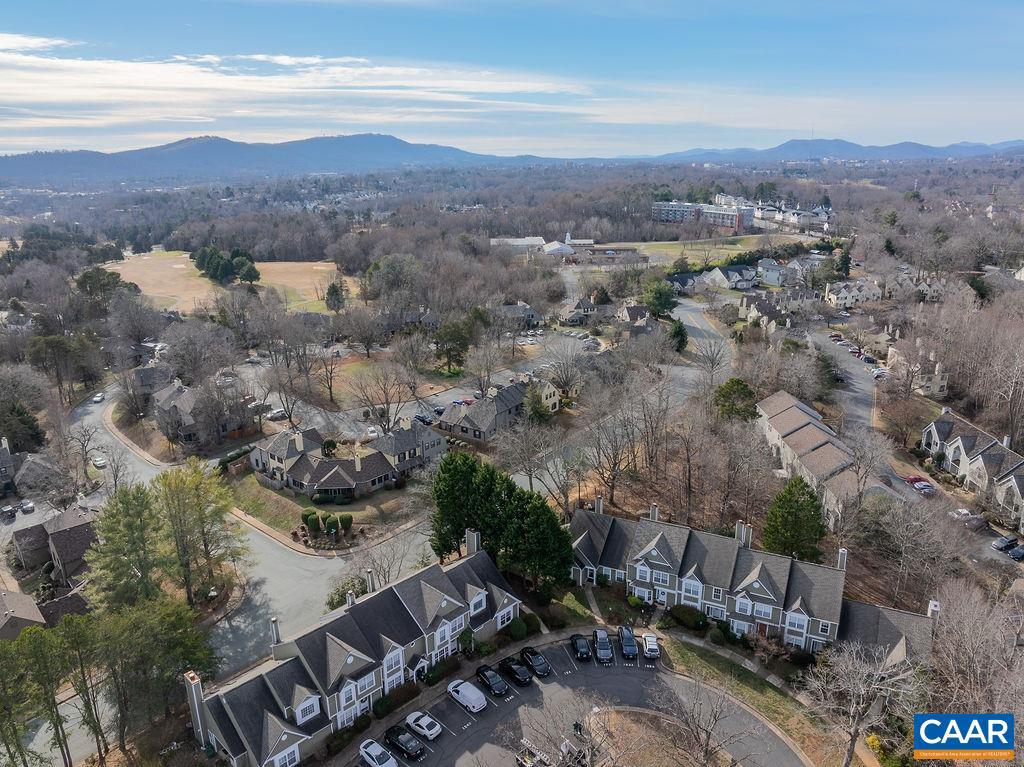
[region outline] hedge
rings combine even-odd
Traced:
[[[324,520],[324,524],[325,530],[329,533],[337,533],[339,526],[339,521],[336,515],[331,514],[326,516]]]
[[[355,719],[352,725],[331,735],[326,742],[326,748],[331,755],[336,754],[343,750],[355,737],[368,729],[371,723],[371,718],[369,714],[362,714]]]
[[[523,618],[517,616],[510,621],[505,630],[509,638],[513,641],[520,641],[526,638],[528,631],[527,626]]]
[[[708,621],[705,615],[699,609],[686,605],[675,605],[670,609],[670,613],[673,619],[682,626],[693,631],[702,631],[708,627]]]
[[[718,626],[713,626],[710,630],[707,635],[708,640],[715,645],[723,645],[725,642],[725,635]]]
[[[525,613],[522,617],[527,629],[527,635],[531,636],[538,633],[540,630],[541,621],[537,615],[533,613]]]
[[[420,693],[420,687],[414,682],[408,682],[397,687],[388,694],[376,700],[372,705],[373,714],[379,719],[383,718],[406,703],[416,698]]]
[[[544,621],[550,630],[557,630],[565,628],[567,625],[567,620],[561,616],[553,614],[546,616]]]
[[[352,514],[346,513],[338,515],[338,521],[341,528],[346,534],[352,526],[353,522],[353,518]]]
[[[433,685],[460,669],[461,663],[457,657],[451,656],[440,661],[427,669],[424,676],[424,681],[429,685]]]

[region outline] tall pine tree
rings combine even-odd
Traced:
[[[763,545],[769,551],[807,561],[819,561],[821,554],[818,546],[826,533],[821,504],[813,490],[799,475],[790,480],[785,487],[775,498],[768,511],[762,538]]]

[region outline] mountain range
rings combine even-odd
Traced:
[[[563,163],[570,158],[544,158],[530,155],[506,156],[479,154],[444,145],[410,143],[390,135],[358,134],[345,136],[319,137],[280,143],[244,143],[213,136],[189,138],[165,145],[110,153],[83,150],[42,152],[0,156],[0,186],[89,187],[113,184],[167,184],[319,173],[361,173],[412,168]],[[616,162],[686,163],[701,162],[760,164],[828,158],[843,160],[911,160],[957,158],[1024,152],[1024,140],[987,144],[963,142],[940,147],[911,142],[879,146],[866,146],[838,139],[791,140],[772,148],[693,149],[654,156],[605,158],[571,158],[575,162],[607,163]]]

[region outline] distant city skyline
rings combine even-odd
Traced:
[[[0,153],[55,149],[121,150],[210,134],[243,141],[274,141],[363,132],[389,133],[409,141],[448,144],[475,152],[573,157],[657,154],[694,148],[770,147],[792,138],[840,138],[868,145],[911,141],[939,145],[965,140],[990,143],[1020,137],[1024,123],[1018,31],[1024,27],[1024,3],[989,2],[969,7],[945,2],[862,3],[854,7],[773,7],[746,2],[697,6],[665,0],[576,2],[433,0],[181,0],[173,4],[7,0],[0,24]]]

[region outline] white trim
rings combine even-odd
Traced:
[[[320,706],[319,695],[312,695],[303,700],[295,710],[295,720],[297,724],[302,724],[320,713]],[[302,713],[309,707],[312,707],[312,711],[307,714]]]

